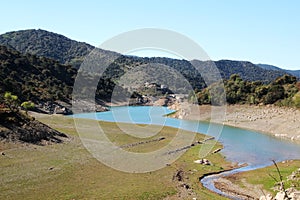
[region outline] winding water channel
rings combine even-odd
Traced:
[[[271,136],[257,132],[223,125],[223,129],[221,125],[204,122],[184,120],[165,117],[163,116],[173,111],[165,107],[139,106],[135,106],[133,107],[112,107],[109,112],[75,114],[74,117],[79,118],[86,118],[114,122],[122,122],[138,124],[148,124],[163,125],[197,132],[207,134],[214,137],[223,144],[224,148],[221,152],[227,160],[241,164],[246,163],[248,166],[217,175],[207,176],[201,181],[204,186],[211,190],[228,197],[233,198],[215,188],[213,183],[216,178],[226,175],[236,173],[242,171],[246,171],[259,168],[273,164],[271,160],[280,161],[291,159],[300,159],[300,145],[285,140],[281,140]],[[209,130],[214,130],[214,127],[217,131],[220,127],[222,130],[221,134]]]

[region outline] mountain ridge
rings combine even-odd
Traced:
[[[96,47],[92,45],[85,42],[77,41],[69,38],[61,34],[56,33],[52,32],[42,29],[26,29],[24,30],[12,31],[0,34],[0,44],[4,45],[19,51],[22,53],[28,53],[50,58],[57,60],[63,64],[73,64],[77,62],[77,59],[82,62],[82,58],[92,51]],[[260,63],[256,65],[262,68],[270,70],[275,70],[288,72],[299,71],[297,70],[291,70],[285,69],[272,65]],[[221,61],[251,62],[249,61],[237,60],[222,59],[214,62]],[[41,51],[45,46],[50,47],[56,47],[49,51]],[[60,49],[64,51],[64,54],[59,55],[55,50]],[[130,57],[139,57],[137,56],[127,56]],[[109,50],[101,50],[109,52]],[[65,56],[69,54],[66,58]]]
[[[264,69],[270,70],[279,71],[285,72],[297,77],[299,80],[300,76],[300,70],[290,70],[281,68],[273,65],[265,64],[255,64],[258,66]]]
[[[16,50],[24,54],[28,53],[44,57],[51,58],[58,61],[63,64],[69,64],[74,66],[78,68],[84,57],[96,47],[83,42],[79,42],[68,38],[60,34],[50,32],[45,30],[39,29],[29,29],[27,30],[13,31],[5,33],[0,36],[0,44],[7,46]]]
[[[39,29],[28,29],[30,30],[13,31],[0,35],[0,45],[4,45],[15,49],[23,54],[32,54],[37,56],[46,57],[56,60],[64,65],[72,65],[77,71],[85,58],[95,47],[86,43],[73,40],[59,34]],[[160,57],[133,57],[119,54],[119,53],[97,48],[98,51],[107,57],[107,55],[112,54],[113,56],[118,58],[111,63],[111,69],[106,70],[106,78],[113,80],[116,83],[124,74],[140,65],[157,63],[169,66],[176,70],[188,80],[193,88],[200,90],[206,87],[201,75],[192,65],[189,61]],[[228,79],[233,74],[239,74],[243,79],[251,81],[260,81],[266,83],[268,83],[287,73],[284,71],[266,70],[248,61],[218,60],[220,61],[199,61],[200,67],[204,68],[212,62],[216,65],[223,79]],[[151,79],[152,74],[146,75],[145,79]]]

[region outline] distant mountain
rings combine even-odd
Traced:
[[[128,77],[130,83],[138,84],[142,85],[146,82],[153,82],[153,77],[164,82],[158,84],[165,84],[169,86],[176,85],[178,91],[185,91],[188,89],[182,85],[184,84],[177,84],[171,81],[179,79],[174,73],[161,70],[152,70],[151,67],[154,64],[159,64],[164,65],[176,70],[180,74],[190,83],[193,88],[200,90],[206,87],[206,83],[204,83],[202,75],[199,72],[193,65],[195,65],[204,71],[209,73],[208,68],[212,63],[217,67],[223,79],[229,79],[232,74],[236,74],[240,75],[242,79],[250,81],[260,81],[264,83],[269,83],[282,76],[288,72],[269,70],[263,69],[250,62],[242,61],[221,60],[219,61],[201,61],[197,60],[191,61],[160,57],[153,57],[149,58],[145,57],[136,57],[120,56],[113,64],[111,69],[107,72],[107,76],[117,82],[119,78],[128,73],[131,75],[126,77]],[[131,71],[135,71],[136,67],[144,64],[144,73],[130,73]]]
[[[51,58],[58,61],[63,64],[71,65],[78,69],[85,56],[89,54],[95,47],[86,43],[74,41],[62,35],[54,33],[39,29],[38,30],[32,29],[28,30],[25,30],[9,32],[4,34],[0,35],[0,45],[4,45],[12,48],[24,54],[28,53],[44,57]]]
[[[252,81],[261,81],[265,83],[269,83],[277,78],[287,73],[285,72],[271,70],[263,69],[250,62],[246,61],[237,61],[225,60],[221,60],[215,62],[217,66],[221,72],[223,78],[228,79],[232,74],[236,74],[240,75],[242,79]]]
[[[56,60],[62,64],[68,64],[78,69],[84,58],[87,55],[96,47],[82,42],[78,42],[61,35],[43,30],[32,30],[26,30],[10,32],[0,35],[0,44],[4,45],[17,50],[24,54],[28,53],[40,56],[51,58]],[[128,72],[143,64],[157,63],[166,65],[176,70],[186,78],[194,88],[201,89],[206,87],[201,75],[193,67],[190,61],[167,58],[160,58],[156,57],[152,58],[147,58],[130,56],[126,56],[113,52],[100,49],[96,49],[105,55],[112,54],[112,57],[119,57],[111,65],[109,69],[105,72],[105,77],[117,84],[119,78]],[[221,60],[215,62],[215,63],[224,79],[228,79],[233,74],[239,74],[244,80],[257,81],[261,81],[265,83],[269,83],[278,77],[284,75],[287,71],[282,71],[263,69],[249,62],[241,61]],[[162,75],[156,72],[150,70],[149,73],[144,73],[143,75],[131,76],[132,81],[137,81],[141,84],[151,79],[154,72],[157,77]],[[212,62],[210,61],[199,61],[198,64],[204,68]]]
[[[294,76],[296,76],[299,80],[300,78],[300,70],[284,70],[287,72],[293,75]]]
[[[281,71],[285,71],[285,70],[275,66],[267,64],[258,64],[256,65],[264,69],[269,70]]]
[[[262,68],[267,70],[271,70],[285,72],[297,77],[299,80],[300,76],[300,70],[289,70],[283,69],[279,67],[271,65],[265,64],[258,64],[256,65]]]

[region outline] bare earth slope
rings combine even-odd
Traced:
[[[283,107],[271,106],[261,106],[239,105],[231,105],[226,107],[226,116],[224,121],[223,121],[225,125],[228,125],[248,129],[254,130],[282,138],[300,142],[300,111],[299,109]],[[176,114],[178,115],[174,117],[178,117],[191,120],[210,120],[211,116],[211,106],[195,106],[195,108],[191,109],[191,113],[184,115]],[[201,113],[199,115],[198,109]]]

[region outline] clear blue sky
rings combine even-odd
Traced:
[[[108,39],[123,32],[141,28],[161,28],[176,31],[189,37],[200,45],[213,60],[225,59],[246,60],[256,63],[266,63],[289,69],[300,69],[300,1],[294,0],[251,0],[247,1],[239,0],[178,0],[124,1],[120,0],[94,1],[77,1],[59,0],[44,1],[32,0],[22,1],[10,0],[1,2],[0,23],[0,33],[23,29],[39,28],[62,34],[72,39],[86,42],[96,46]]]

